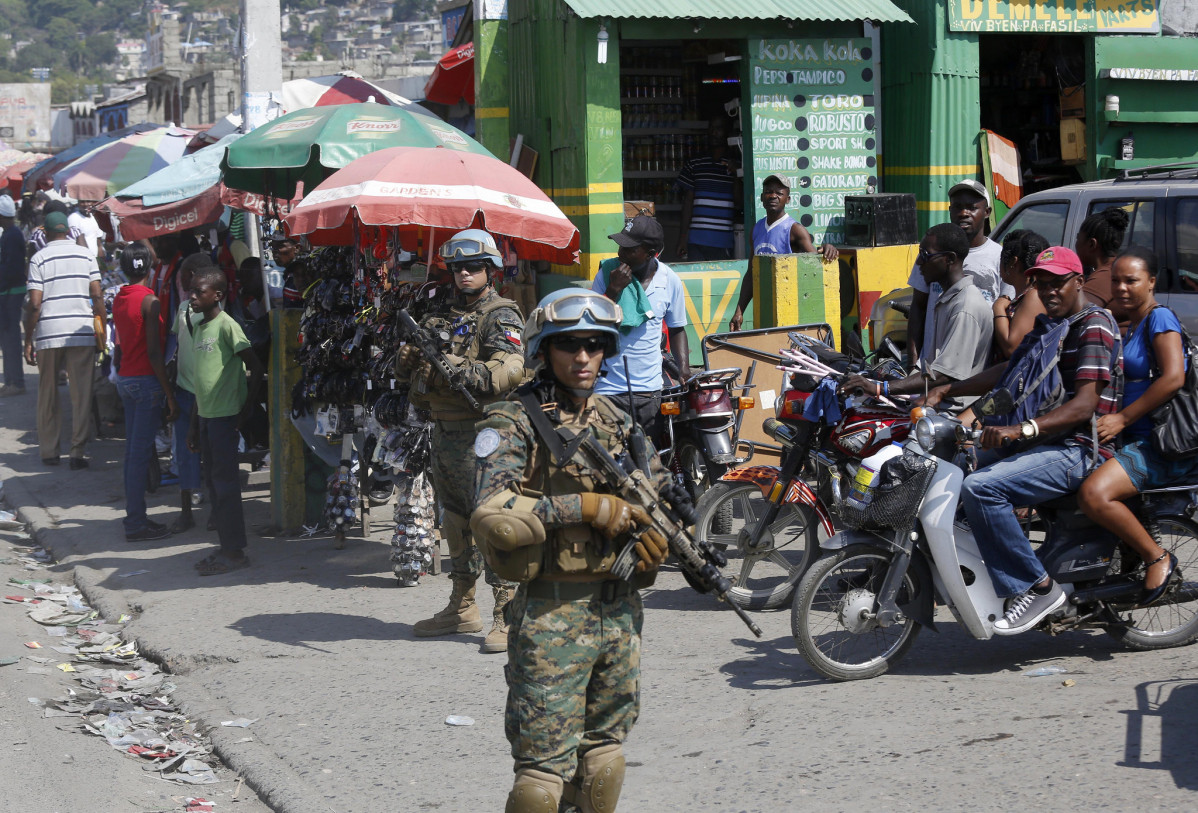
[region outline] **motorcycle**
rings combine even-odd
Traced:
[[[825,538],[833,535],[834,506],[839,503],[843,483],[853,480],[859,461],[894,442],[906,439],[910,424],[909,411],[890,402],[861,398],[840,399],[845,409],[839,420],[831,423],[821,417],[814,421],[803,418],[806,402],[823,376],[843,374],[814,356],[840,363],[833,351],[799,334],[791,334],[792,349],[782,353],[791,361],[782,397],[776,402],[775,417],[764,420],[763,428],[782,448],[779,466],[759,465],[730,470],[706,492],[696,507],[696,537],[722,548],[739,551],[742,563],[728,599],[746,609],[774,609],[786,605],[806,568],[816,559],[820,534]],[[883,360],[870,367],[871,375],[894,377],[901,373],[892,360]],[[805,477],[812,476],[814,489]]]
[[[882,465],[873,480],[840,505],[840,514],[845,530],[820,543],[825,554],[803,575],[793,601],[792,630],[802,656],[823,676],[838,681],[877,677],[906,655],[922,626],[936,629],[933,617],[936,602],[943,603],[974,639],[987,640],[994,634],[994,622],[1004,615],[1004,599],[997,595],[973,534],[958,511],[961,485],[968,468],[968,448],[981,434],[950,417],[925,410],[900,455]],[[1037,627],[1051,634],[1082,628],[1100,628],[1130,648],[1142,650],[1182,646],[1198,639],[1198,583],[1185,577],[1198,573],[1198,485],[1143,491],[1137,511],[1154,539],[1180,560],[1165,596],[1149,607],[1137,606],[1142,586],[1141,557],[1079,511],[1072,495],[1037,506],[1045,536],[1036,553],[1052,578],[1065,589],[1068,601]],[[980,414],[1004,414],[1003,406],[980,402],[973,407]]]

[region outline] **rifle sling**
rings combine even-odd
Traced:
[[[519,394],[519,399],[538,435],[546,445],[553,457],[555,465],[560,468],[573,458],[584,439],[583,433],[573,437],[564,427],[553,428],[541,405],[531,392],[523,392]],[[563,443],[564,438],[569,444]]]

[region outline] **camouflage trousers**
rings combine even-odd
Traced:
[[[530,598],[522,585],[506,610],[509,623],[508,663],[505,668],[508,691],[504,728],[515,762],[515,770],[534,769],[557,775],[568,783],[574,778],[581,754],[602,745],[624,742],[639,715],[639,672],[643,605],[638,592],[608,601],[599,598],[576,601]]]
[[[436,495],[444,511],[441,532],[448,547],[452,565],[451,578],[474,582],[484,573],[487,584],[515,589],[516,583],[500,579],[485,563],[469,529],[469,517],[474,507],[476,457],[474,451],[475,431],[471,421],[449,422],[436,421],[433,432],[430,472]]]

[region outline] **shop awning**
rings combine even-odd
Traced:
[[[646,3],[642,0],[565,0],[566,4],[581,17],[669,19],[689,18],[698,19],[778,19],[845,21],[868,20],[883,22],[914,22],[907,14],[889,0],[840,0],[834,3],[823,0],[758,0],[748,3],[737,0],[660,0],[654,3]]]
[[[474,44],[470,42],[449,50],[439,60],[425,87],[425,100],[441,104],[452,105],[464,98],[469,105],[475,104],[474,69]]]

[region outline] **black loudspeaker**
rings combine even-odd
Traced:
[[[909,244],[918,243],[916,219],[916,201],[914,193],[899,194],[875,194],[845,196],[845,245],[866,247]]]

